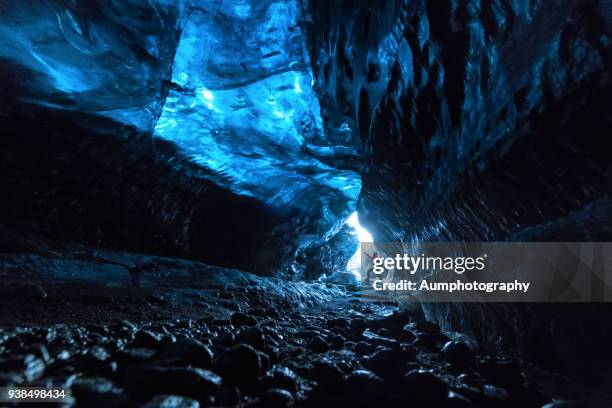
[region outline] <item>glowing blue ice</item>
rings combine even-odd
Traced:
[[[0,56],[15,74],[17,91],[10,93],[20,102],[102,116],[119,125],[117,135],[124,136],[123,129],[130,129],[175,143],[180,155],[205,169],[202,174],[236,193],[253,197],[281,211],[291,211],[318,220],[316,235],[322,236],[353,210],[360,188],[360,179],[356,172],[337,165],[339,157],[358,157],[352,146],[349,125],[336,132],[325,132],[300,23],[303,18],[298,0],[226,0],[222,1],[166,0],[125,0],[110,7],[89,7],[79,2],[49,0],[42,2],[12,2],[0,16]]]
[[[280,209],[308,209],[321,202],[321,196],[335,197],[323,203],[332,218],[342,216],[353,207],[360,189],[360,180],[355,172],[335,169],[312,155],[336,147],[332,143],[327,145],[317,96],[314,91],[303,35],[298,24],[299,15],[298,2],[242,0],[224,3],[224,9],[196,9],[185,22],[174,60],[172,82],[177,85],[169,93],[154,132],[156,137],[175,142],[193,161],[222,177],[216,180],[237,193],[254,197]]]

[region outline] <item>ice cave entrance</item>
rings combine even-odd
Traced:
[[[366,242],[373,242],[373,236],[359,223],[358,212],[353,212],[347,220],[346,223],[349,227],[353,229],[355,237],[357,238],[360,244]],[[356,279],[358,284],[362,282],[361,259],[361,244],[347,263],[347,271],[351,273]]]

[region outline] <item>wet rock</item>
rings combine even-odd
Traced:
[[[328,351],[330,347],[328,343],[320,336],[315,336],[309,343],[310,348],[315,352],[318,353],[323,353]]]
[[[375,401],[377,396],[381,391],[383,380],[375,374],[367,370],[355,370],[346,377],[345,388],[347,396],[353,401],[360,405],[368,401]]]
[[[215,405],[224,406],[234,406],[239,404],[241,399],[241,395],[240,391],[237,387],[230,385],[226,384],[222,384],[222,385],[215,395],[214,397]]]
[[[122,394],[120,389],[113,384],[113,382],[104,378],[94,377],[78,377],[73,383],[71,387],[71,394],[76,400],[79,406],[90,406],[95,407],[100,406],[102,400],[106,406],[123,406],[127,407],[136,405],[131,402],[129,398]]]
[[[303,339],[311,339],[317,336],[321,336],[321,331],[317,329],[305,328],[303,328],[294,334],[295,337]]]
[[[176,327],[182,329],[192,329],[193,325],[193,320],[189,319],[185,319],[187,320],[181,320],[176,323]]]
[[[370,353],[376,348],[375,346],[364,341],[361,341],[353,345],[354,352],[360,355],[364,355]]]
[[[162,395],[154,398],[146,404],[145,403],[144,408],[198,408],[201,406],[197,400],[176,395]]]
[[[427,320],[418,320],[407,325],[415,331],[433,334],[440,334],[440,329],[439,325]]]
[[[9,377],[14,378],[16,382],[28,381],[29,382],[39,379],[44,373],[46,366],[42,359],[33,354],[29,354],[25,355],[12,356],[4,358],[0,358],[0,372],[4,372]]]
[[[427,333],[417,333],[413,344],[418,347],[424,348],[428,350],[437,350],[439,346],[438,345],[438,338],[435,334]]]
[[[477,387],[481,386],[483,384],[483,380],[480,378],[472,374],[463,373],[463,374],[458,375],[456,379],[460,382],[470,386]]]
[[[391,337],[393,334],[391,330],[383,327],[379,329],[375,332],[379,335],[385,337]]]
[[[135,335],[133,346],[136,347],[141,347],[145,348],[156,349],[160,347],[163,342],[163,338],[161,334],[155,333],[150,330],[138,330]]]
[[[156,351],[151,349],[145,348],[127,348],[129,349],[120,350],[115,353],[114,357],[118,364],[126,367],[138,363],[151,359],[155,355]]]
[[[402,363],[406,363],[400,357],[399,353],[386,347],[376,351],[370,356],[364,359],[363,364],[368,370],[370,370],[383,377],[388,375],[391,376],[395,375],[398,368]]]
[[[362,319],[353,319],[350,323],[350,327],[351,335],[356,338],[360,337],[367,328],[367,324],[366,320]]]
[[[458,393],[453,391],[448,391],[448,404],[449,408],[467,408],[473,406],[472,401],[466,397]]]
[[[484,396],[483,392],[481,387],[470,386],[462,383],[458,383],[453,385],[453,391],[454,391],[464,396],[470,400],[477,403],[483,400]]]
[[[509,392],[503,388],[499,387],[490,384],[486,384],[482,387],[484,395],[489,399],[496,400],[505,400],[509,398]]]
[[[116,327],[122,330],[135,331],[138,329],[138,326],[133,322],[129,320],[124,319],[117,322]]]
[[[265,352],[259,351],[258,352],[258,356],[259,354],[261,364],[260,371],[260,372],[264,372],[270,369],[271,367],[271,360],[269,356]]]
[[[474,354],[470,348],[466,344],[462,342],[452,341],[448,341],[443,347],[441,351],[446,361],[458,368],[464,368],[473,365],[474,361]]]
[[[89,349],[87,354],[93,359],[100,361],[105,361],[109,359],[110,355],[106,349],[100,346],[95,346],[90,349]]]
[[[152,365],[148,366],[138,366],[128,369],[125,375],[124,383],[129,394],[141,399],[148,399],[155,395],[168,394],[173,394],[193,398],[199,400],[206,400],[217,392],[221,384],[221,377],[211,371],[192,367],[166,367]]]
[[[236,339],[237,342],[247,344],[255,348],[260,350],[264,348],[265,341],[264,336],[262,330],[258,327],[249,327],[240,331],[237,336]]]
[[[400,348],[396,351],[402,360],[407,362],[411,362],[415,361],[417,356],[418,352],[416,348],[410,344],[401,344]]]
[[[204,368],[210,368],[214,357],[213,352],[205,345],[201,342],[195,339],[181,339],[162,348],[154,355],[155,359],[176,359],[197,367]]]
[[[229,332],[220,332],[213,340],[213,344],[221,346],[229,346],[233,345],[236,341],[235,335],[233,333]]]
[[[297,376],[294,371],[284,366],[276,366],[271,370],[269,370],[264,379],[264,382],[267,386],[267,388],[280,388],[288,390],[294,392],[297,390]]]
[[[111,355],[105,348],[98,346],[94,346],[85,353],[81,358],[79,362],[79,369],[88,373],[95,373],[104,376],[112,376],[117,369],[118,363],[114,361],[111,361]]]
[[[404,376],[404,383],[409,394],[414,396],[441,399],[446,397],[447,393],[447,387],[446,383],[429,371],[421,370],[412,370]]]
[[[343,318],[334,318],[336,319],[331,319],[326,322],[326,325],[331,328],[344,328],[349,327],[349,322],[347,319]]]
[[[218,370],[227,382],[238,385],[247,384],[256,380],[261,370],[260,354],[252,347],[246,344],[240,344],[225,351],[222,355],[218,365]]]
[[[37,357],[42,359],[45,364],[46,364],[50,361],[51,357],[47,347],[43,344],[37,343],[25,348],[25,353],[29,354],[33,354]]]
[[[409,325],[405,325],[402,329],[401,334],[400,332],[400,337],[403,341],[410,342],[414,341],[416,337],[412,330],[412,327]]]
[[[309,372],[309,376],[313,379],[319,384],[325,386],[335,386],[341,383],[344,377],[344,373],[335,363],[325,360],[313,362],[312,367]]]
[[[232,325],[238,326],[242,326],[244,325],[249,326],[253,326],[257,324],[257,322],[255,318],[244,313],[240,312],[236,312],[232,314],[230,321]]]
[[[380,326],[392,333],[397,333],[403,330],[404,327],[410,322],[411,318],[411,313],[404,311],[394,311],[394,312],[380,319]]]
[[[563,400],[561,401],[555,401],[542,406],[542,408],[584,408],[584,404],[580,402],[576,401]]]
[[[398,377],[401,369],[406,367],[406,364],[414,359],[414,354],[400,350],[395,350],[385,347],[379,347],[375,352],[363,361],[363,365],[380,376],[384,378],[390,377],[394,378]]]
[[[345,339],[343,336],[339,335],[334,335],[329,338],[329,344],[331,348],[335,349],[339,349],[343,347],[345,343]]]
[[[261,404],[263,407],[278,408],[284,408],[293,406],[294,402],[294,398],[291,392],[287,390],[279,388],[268,389],[262,396],[261,399]]]
[[[477,369],[491,384],[511,389],[521,387],[523,382],[522,372],[518,363],[509,359],[481,358],[477,363]]]

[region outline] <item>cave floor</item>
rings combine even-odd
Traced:
[[[371,406],[538,407],[557,399],[590,399],[598,407],[606,395],[580,387],[563,377],[518,362],[512,355],[488,355],[472,351],[464,345],[471,341],[458,333],[443,333],[438,326],[426,320],[420,310],[394,304],[368,301],[358,290],[328,284],[299,282],[286,282],[184,260],[88,249],[82,246],[13,240],[12,251],[0,254],[3,283],[0,288],[0,385],[63,387],[71,390],[72,399],[78,406],[121,407],[125,406],[170,407],[224,406]]]

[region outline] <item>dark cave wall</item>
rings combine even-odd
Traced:
[[[0,207],[0,224],[14,230],[25,229],[50,238],[107,248],[205,260],[212,264],[271,274],[278,259],[268,256],[265,264],[258,265],[258,259],[274,241],[271,231],[290,221],[294,215],[275,212],[256,200],[234,194],[211,181],[212,175],[194,165],[181,155],[172,143],[156,140],[134,128],[122,126],[109,119],[62,111],[38,109],[30,107],[25,114],[14,114],[0,118],[2,137],[0,141],[0,184],[4,192]],[[81,126],[74,122],[86,122],[87,126]]]
[[[310,17],[311,58],[324,111],[331,117],[348,117],[363,148],[362,190],[358,203],[360,218],[378,241],[570,241],[610,239],[609,170],[612,157],[612,144],[609,138],[612,88],[610,81],[612,7],[610,1],[521,1],[517,0],[368,2],[329,2],[313,0],[304,3]],[[519,348],[524,358],[545,363],[564,361],[567,367],[587,366],[596,360],[589,349],[600,347],[611,337],[610,325],[605,322],[607,305],[524,305],[424,304],[427,315],[448,329],[472,333],[485,346]]]
[[[332,5],[322,1],[309,2],[313,22],[311,53],[321,99],[335,102],[323,105],[329,115],[350,116],[366,149],[362,193],[359,201],[360,215],[378,240],[490,240],[503,239],[528,227],[560,217],[607,194],[607,175],[610,146],[603,132],[609,115],[610,18],[607,1],[494,1],[388,2],[377,4],[343,2]]]

